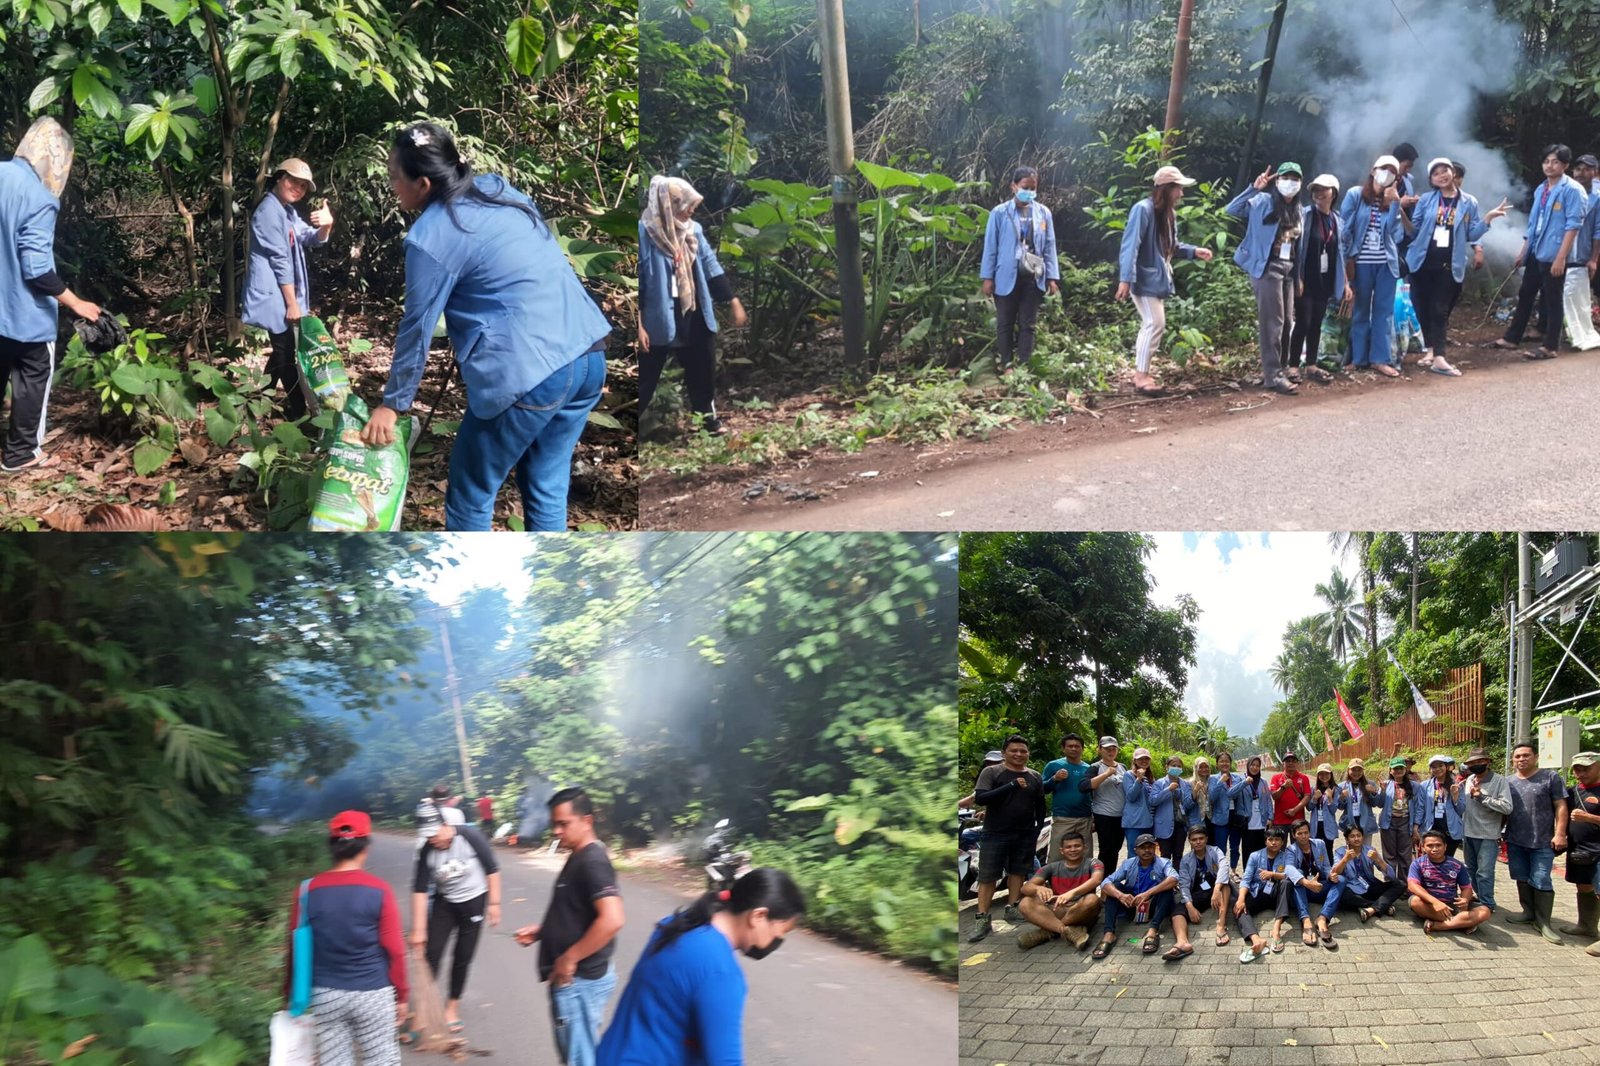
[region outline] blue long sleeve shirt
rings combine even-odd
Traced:
[[[1414,788],[1414,801],[1421,810],[1416,822],[1424,831],[1434,825],[1436,792],[1441,803],[1447,831],[1452,839],[1459,840],[1465,838],[1462,815],[1465,805],[1466,794],[1464,789],[1458,790],[1457,799],[1451,800],[1447,789],[1436,789],[1434,781],[1428,778]]]
[[[250,243],[241,303],[242,322],[281,334],[289,329],[282,286],[293,284],[299,306],[303,313],[310,313],[311,297],[305,254],[306,246],[319,246],[326,243],[317,230],[275,194],[270,193],[261,200],[251,218]]]
[[[655,245],[642,221],[638,229],[640,315],[652,348],[670,347],[676,338],[677,320],[674,311],[672,258]],[[712,334],[718,331],[711,280],[723,276],[725,272],[699,222],[692,222],[697,239],[697,252],[693,269],[696,294],[696,309]]]
[[[1339,783],[1339,793],[1338,808],[1340,812],[1339,827],[1342,831],[1353,824],[1358,825],[1364,833],[1370,835],[1378,828],[1377,813],[1383,802],[1381,793],[1371,781],[1366,782],[1368,788],[1359,788],[1347,779]]]
[[[1380,829],[1404,829],[1408,826],[1394,824],[1392,813],[1394,804],[1396,785],[1391,779],[1383,786],[1381,808],[1378,821]],[[1412,792],[1407,814],[1407,823],[1412,830],[1419,830],[1422,825],[1422,817],[1421,808],[1422,796],[1419,785],[1413,785]]]
[[[1365,240],[1367,232],[1373,225],[1379,226],[1380,242],[1384,248],[1389,269],[1397,279],[1400,275],[1398,242],[1404,233],[1401,217],[1402,209],[1398,203],[1386,206],[1366,204],[1362,199],[1362,186],[1356,185],[1347,190],[1339,210],[1341,222],[1341,254],[1348,260],[1355,260]]]
[[[13,159],[0,163],[0,321],[0,337],[31,344],[55,341],[57,334],[57,298],[35,291],[26,282],[53,272],[56,266],[53,254],[54,229],[60,206],[25,160]]]
[[[1587,193],[1577,181],[1564,174],[1553,187],[1547,182],[1542,182],[1534,188],[1526,235],[1530,255],[1541,262],[1548,263],[1553,262],[1567,233],[1577,231],[1582,225],[1587,212]]]
[[[740,1066],[744,1063],[742,1026],[747,984],[730,943],[715,927],[707,925],[688,931],[657,953],[652,950],[668,917],[659,924],[622,993],[613,1018],[598,1046],[596,1066]]]
[[[1247,186],[1224,208],[1229,215],[1246,220],[1246,229],[1232,259],[1254,279],[1261,278],[1276,249],[1279,226],[1276,214],[1277,194],[1270,190],[1259,190]],[[1299,282],[1304,256],[1305,231],[1302,226],[1289,251],[1291,278]]]
[[[1175,831],[1177,811],[1186,810],[1193,802],[1192,786],[1186,781],[1180,781],[1180,788],[1174,791],[1168,787],[1169,778],[1162,778],[1148,786],[1148,794],[1153,816],[1153,834],[1163,840],[1170,838]]]
[[[1490,227],[1483,217],[1478,201],[1471,194],[1460,192],[1451,223],[1451,262],[1453,278],[1458,282],[1463,281],[1467,270],[1468,248],[1479,244]],[[1438,189],[1431,189],[1420,197],[1412,212],[1412,220],[1417,236],[1407,248],[1406,257],[1408,268],[1414,272],[1421,269],[1434,239],[1434,229],[1449,212],[1440,211],[1444,198]]]
[[[1161,252],[1154,205],[1148,197],[1137,202],[1130,211],[1122,236],[1119,254],[1119,281],[1130,285],[1133,294],[1146,297],[1165,298],[1173,295],[1175,289],[1170,265]],[[1182,259],[1195,259],[1196,246],[1177,241],[1172,256]]]
[[[547,224],[537,224],[520,209],[461,196],[449,207],[434,202],[423,211],[406,237],[406,294],[383,404],[402,413],[410,408],[419,385],[435,327],[441,313],[466,387],[469,410],[479,418],[495,418],[548,376],[591,351],[602,350],[611,327],[577,277]],[[533,202],[496,175],[479,175],[473,183],[483,193],[529,205]]]
[[[1124,776],[1123,785],[1125,800],[1121,823],[1125,829],[1152,829],[1155,823],[1155,816],[1151,801],[1150,788],[1147,783],[1137,779],[1130,771]]]
[[[1266,871],[1287,874],[1290,866],[1290,853],[1288,848],[1281,849],[1276,857],[1270,856],[1265,848],[1251,854],[1247,859],[1244,873],[1241,882],[1244,891],[1255,897],[1270,883],[1262,879],[1261,874]],[[1270,885],[1277,886],[1282,882],[1273,881]]]
[[[994,292],[1003,297],[1012,293],[1018,276],[1020,238],[1024,225],[1020,218],[1019,204],[1013,199],[992,209],[987,220],[980,272],[981,280],[994,280]],[[1029,205],[1030,216],[1026,226],[1030,231],[1031,247],[1044,261],[1044,275],[1034,279],[1035,286],[1043,292],[1049,280],[1059,280],[1060,271],[1052,213],[1043,204],[1036,201]]]

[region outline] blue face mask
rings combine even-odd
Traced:
[[[1019,203],[1026,204],[1033,202],[1036,196],[1035,190],[1027,189],[1020,189],[1016,191],[1016,198]]]
[[[1167,771],[1168,776],[1173,779],[1181,778],[1183,771],[1180,767],[1169,767]]]

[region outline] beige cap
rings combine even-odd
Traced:
[[[1382,155],[1378,157],[1373,165],[1372,170],[1386,167],[1392,169],[1398,173],[1400,165],[1397,159],[1392,155]]]
[[[1440,166],[1444,166],[1453,168],[1453,161],[1446,157],[1436,157],[1430,161],[1427,167],[1426,173],[1430,175],[1434,169]]]
[[[1351,758],[1346,770],[1359,768],[1364,770],[1365,768],[1364,762],[1358,758]]]
[[[1576,767],[1593,765],[1600,762],[1600,753],[1586,751],[1576,754],[1572,759],[1571,766]]]
[[[311,192],[315,192],[316,188],[311,169],[306,162],[296,157],[292,157],[281,162],[276,169],[275,174],[285,174],[307,183]]]
[[[1311,188],[1321,187],[1328,188],[1337,193],[1340,191],[1341,186],[1339,181],[1334,175],[1327,173],[1323,173],[1314,178],[1310,184]]]
[[[1197,184],[1196,180],[1184,176],[1178,167],[1171,165],[1166,165],[1159,168],[1151,179],[1154,185],[1177,184],[1183,186],[1191,186]]]
[[[1328,762],[1317,765],[1315,773],[1319,775],[1324,772],[1328,772],[1331,776],[1334,772],[1332,767]]]
[[[17,146],[14,156],[27,162],[50,194],[59,201],[67,184],[74,157],[74,147],[71,135],[53,118],[46,116],[38,119],[31,125]]]

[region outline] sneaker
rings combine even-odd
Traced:
[[[1082,927],[1067,924],[1063,935],[1076,949],[1081,950],[1085,948],[1088,942],[1088,932]]]
[[[1020,934],[1018,938],[1019,949],[1028,950],[1055,938],[1059,935],[1047,930],[1036,926]]]
[[[1017,924],[1021,923],[1023,919],[1016,907],[1009,904],[1005,906],[1003,914],[1004,920],[1010,923]]]
[[[992,920],[991,915],[984,913],[977,913],[974,920],[974,928],[968,939],[968,943],[977,943],[986,938],[992,930]]]

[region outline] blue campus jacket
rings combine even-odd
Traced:
[[[602,350],[611,327],[581,283],[546,222],[535,225],[521,210],[462,197],[451,205],[460,226],[441,203],[429,204],[406,236],[406,307],[398,328],[394,358],[382,402],[401,413],[412,406],[435,327],[441,313],[467,390],[468,406],[475,416],[486,419],[499,415],[548,376],[591,351]],[[531,200],[496,175],[480,175],[474,185],[486,193],[531,205]]]
[[[29,344],[52,342],[57,339],[57,299],[32,290],[26,282],[54,271],[53,242],[59,202],[50,194],[26,160],[13,159],[0,163],[0,281],[0,337]]]
[[[1233,256],[1234,261],[1253,279],[1262,278],[1273,251],[1277,233],[1276,208],[1277,193],[1272,190],[1258,190],[1248,185],[1224,208],[1229,215],[1246,220],[1246,230]],[[1299,282],[1304,258],[1305,231],[1303,225],[1291,253],[1291,278]]]
[[[993,209],[987,220],[980,274],[982,280],[993,280],[995,293],[1002,296],[1011,294],[1018,272],[1019,222],[1017,201],[1013,198]],[[1060,280],[1060,269],[1052,214],[1046,206],[1036,200],[1030,205],[1033,248],[1044,260],[1045,277],[1034,279],[1041,292],[1046,289],[1048,280]]]
[[[1257,807],[1261,814],[1261,822],[1263,829],[1271,825],[1274,813],[1274,805],[1268,786],[1268,779],[1264,776],[1259,779],[1259,789],[1256,801]],[[1236,813],[1248,818],[1250,799],[1248,793],[1249,777],[1242,774],[1235,783],[1231,791],[1231,800]]]
[[[1218,776],[1214,775],[1207,778],[1207,792],[1210,803],[1210,823],[1214,825],[1226,825],[1229,805],[1226,788],[1222,784]],[[1193,826],[1200,823],[1199,806],[1195,791],[1195,778],[1185,780],[1184,812],[1187,824]],[[1219,804],[1222,811],[1219,816]]]
[[[1447,831],[1452,839],[1461,840],[1465,837],[1462,815],[1465,807],[1466,795],[1465,789],[1460,789],[1456,800],[1450,800],[1447,790],[1442,796]],[[1431,778],[1423,781],[1414,788],[1414,795],[1420,808],[1420,817],[1416,820],[1419,827],[1425,830],[1432,826],[1434,818],[1435,785]]]
[[[289,328],[281,286],[293,284],[301,312],[311,314],[310,290],[305,255],[306,245],[319,246],[327,242],[316,234],[318,230],[270,191],[258,205],[251,219],[249,250],[243,286],[241,317],[245,324],[261,327],[271,333],[285,333]]]
[[[1467,247],[1478,245],[1490,226],[1485,221],[1478,201],[1471,194],[1459,192],[1460,199],[1452,227],[1452,274],[1457,282],[1464,281],[1467,269]],[[1443,197],[1438,189],[1431,189],[1420,197],[1412,212],[1412,220],[1417,232],[1406,252],[1406,260],[1409,269],[1414,272],[1421,269],[1433,240],[1433,232],[1439,217],[1439,208]]]
[[[1155,822],[1155,816],[1151,800],[1151,789],[1149,784],[1138,780],[1130,770],[1123,778],[1125,802],[1120,824],[1126,829],[1153,829]]]
[[[1325,841],[1313,837],[1310,843],[1311,851],[1309,856],[1302,853],[1298,845],[1292,843],[1287,846],[1284,853],[1289,855],[1289,881],[1297,886],[1303,877],[1314,876],[1326,886],[1332,864]]]
[[[1175,292],[1170,266],[1162,255],[1155,223],[1155,210],[1149,197],[1136,202],[1130,211],[1122,237],[1119,255],[1119,282],[1129,283],[1133,295],[1165,299]],[[1196,246],[1178,241],[1173,252],[1174,258],[1195,259]]]
[[[1341,875],[1341,882],[1348,889],[1365,896],[1375,880],[1375,872],[1380,869],[1389,879],[1397,876],[1395,869],[1379,854],[1376,867],[1370,858],[1373,849],[1370,844],[1363,842],[1362,852],[1350,858]],[[1335,848],[1333,860],[1335,864],[1344,859],[1350,850],[1347,845],[1341,845]]]
[[[1136,892],[1137,874],[1140,864],[1136,854],[1125,859],[1104,883],[1113,885],[1126,892]],[[1178,872],[1165,857],[1158,854],[1153,860],[1151,868],[1152,879],[1150,885],[1158,884],[1169,877],[1176,877]]]
[[[1582,225],[1588,209],[1588,197],[1581,185],[1569,176],[1563,175],[1547,197],[1543,195],[1547,182],[1542,182],[1533,189],[1529,218],[1525,233],[1530,255],[1541,262],[1548,263],[1553,262],[1567,231],[1577,231]]]
[[[1259,877],[1263,871],[1280,872],[1286,873],[1290,866],[1290,849],[1286,847],[1274,858],[1270,858],[1265,847],[1248,856],[1241,883],[1250,896],[1257,896],[1268,885]],[[1281,882],[1272,882],[1275,888]]]
[[[1587,213],[1575,239],[1569,262],[1573,264],[1586,263],[1592,253],[1595,240],[1600,237],[1600,178],[1592,183],[1587,202]]]
[[[1378,827],[1377,810],[1383,805],[1383,797],[1373,781],[1368,780],[1367,784],[1372,787],[1370,791],[1358,790],[1348,779],[1339,783],[1339,827],[1341,831],[1354,824],[1359,826],[1364,834],[1371,835]]]
[[[1153,834],[1163,841],[1171,837],[1176,827],[1176,812],[1186,809],[1193,804],[1192,788],[1189,782],[1180,779],[1180,787],[1175,792],[1169,788],[1167,782],[1170,778],[1163,778],[1149,786],[1149,796],[1154,819]]]
[[[1341,796],[1336,786],[1327,802],[1323,802],[1323,793],[1313,785],[1312,793],[1306,804],[1305,817],[1311,826],[1314,837],[1326,838],[1339,836],[1339,810]]]
[[[1400,829],[1406,827],[1394,825],[1391,815],[1395,793],[1395,782],[1389,779],[1383,786],[1381,808],[1379,816],[1379,829]],[[1421,800],[1420,785],[1413,784],[1411,802],[1408,821],[1412,830],[1419,830],[1422,825],[1420,804]]]
[[[1186,851],[1180,861],[1178,872],[1179,879],[1177,888],[1180,903],[1185,904],[1192,902],[1192,883],[1195,875],[1200,866],[1200,856],[1192,851]],[[1207,846],[1205,850],[1204,869],[1211,884],[1215,887],[1219,875],[1236,883],[1237,877],[1228,866],[1226,855],[1216,846]]]
[[[1362,202],[1360,185],[1354,185],[1346,192],[1339,210],[1341,222],[1341,253],[1346,260],[1356,260],[1372,223],[1372,207]],[[1405,234],[1401,217],[1402,209],[1397,202],[1379,213],[1377,222],[1390,271],[1397,279],[1400,275],[1398,241]]]
[[[669,348],[676,338],[676,320],[672,290],[673,265],[670,257],[654,244],[642,222],[638,226],[639,257],[638,270],[640,315],[652,348]],[[713,334],[719,330],[709,280],[725,273],[699,222],[692,222],[698,249],[693,271],[696,293],[696,308]]]
[[[1329,216],[1334,222],[1335,228],[1334,245],[1325,247],[1333,259],[1334,285],[1333,299],[1342,300],[1345,287],[1349,284],[1344,257],[1340,247],[1344,225],[1337,206],[1331,206]],[[1301,208],[1301,219],[1302,239],[1300,247],[1301,262],[1304,270],[1305,256],[1309,254],[1309,228],[1318,213],[1314,204],[1309,204]]]

